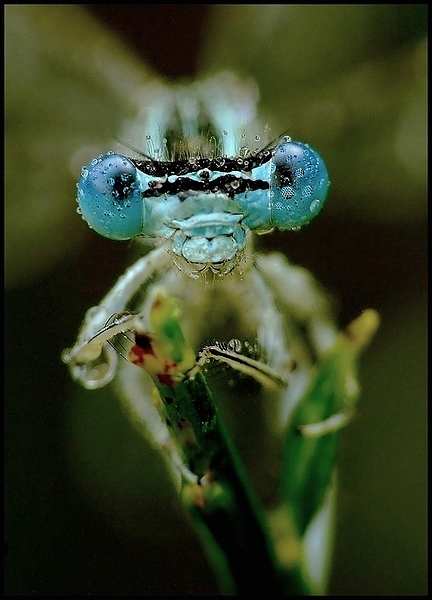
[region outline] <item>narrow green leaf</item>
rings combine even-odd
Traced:
[[[347,327],[345,331],[339,335],[335,343],[323,357],[311,382],[304,396],[294,410],[287,432],[282,458],[281,495],[290,508],[297,532],[301,538],[312,519],[321,505],[335,464],[339,432],[342,426],[348,422],[358,396],[358,387],[356,378],[357,360],[360,352],[375,332],[378,325],[378,314],[372,310],[367,310]]]

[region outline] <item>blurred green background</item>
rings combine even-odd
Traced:
[[[378,309],[383,325],[361,363],[362,398],[356,419],[344,432],[340,456],[340,486],[337,537],[330,595],[425,595],[426,591],[426,63],[427,5],[101,5],[6,6],[6,345],[6,494],[6,595],[214,595],[219,592],[198,540],[179,506],[158,454],[132,429],[111,391],[85,392],[73,384],[59,358],[62,350],[72,343],[86,309],[99,300],[131,259],[131,244],[106,241],[92,233],[75,213],[75,184],[82,166],[97,153],[118,148],[114,140],[139,111],[141,91],[153,77],[188,77],[228,69],[257,79],[263,112],[276,136],[283,132],[313,145],[325,157],[332,180],[331,196],[320,218],[298,233],[277,233],[259,239],[262,249],[277,249],[311,270],[338,300],[341,327],[367,306]]]

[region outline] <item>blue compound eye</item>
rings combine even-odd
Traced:
[[[83,168],[80,180],[77,185],[79,210],[90,227],[103,236],[111,239],[120,240],[129,239],[138,235],[142,232],[144,213],[144,206],[141,193],[141,184],[140,173],[128,158],[114,153],[109,153],[93,160],[87,168]]]
[[[319,213],[326,198],[330,183],[326,166],[319,154],[307,144],[292,141],[282,143],[277,146],[273,155],[270,179],[270,189],[271,219],[272,225],[282,230],[287,229],[296,229],[306,224]]]

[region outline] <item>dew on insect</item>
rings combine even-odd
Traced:
[[[318,212],[321,208],[321,203],[318,199],[314,199],[316,200],[313,200],[309,207],[311,212],[313,213]]]
[[[233,339],[230,339],[227,345],[228,350],[230,350],[234,352],[240,353],[242,349],[242,344],[240,340],[236,338],[231,338]]]

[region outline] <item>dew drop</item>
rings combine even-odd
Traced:
[[[321,204],[320,200],[316,199],[312,201],[309,208],[312,213],[318,212],[319,211],[321,207]]]
[[[257,142],[260,141],[261,137],[260,139],[260,134],[259,136],[258,134],[254,136],[254,140]]]
[[[282,138],[284,142],[289,143],[293,140],[292,139],[291,136],[285,135],[286,136],[282,136],[284,137]]]
[[[242,348],[242,344],[240,340],[236,338],[230,339],[227,345],[228,350],[233,351],[238,353],[241,352]]]

